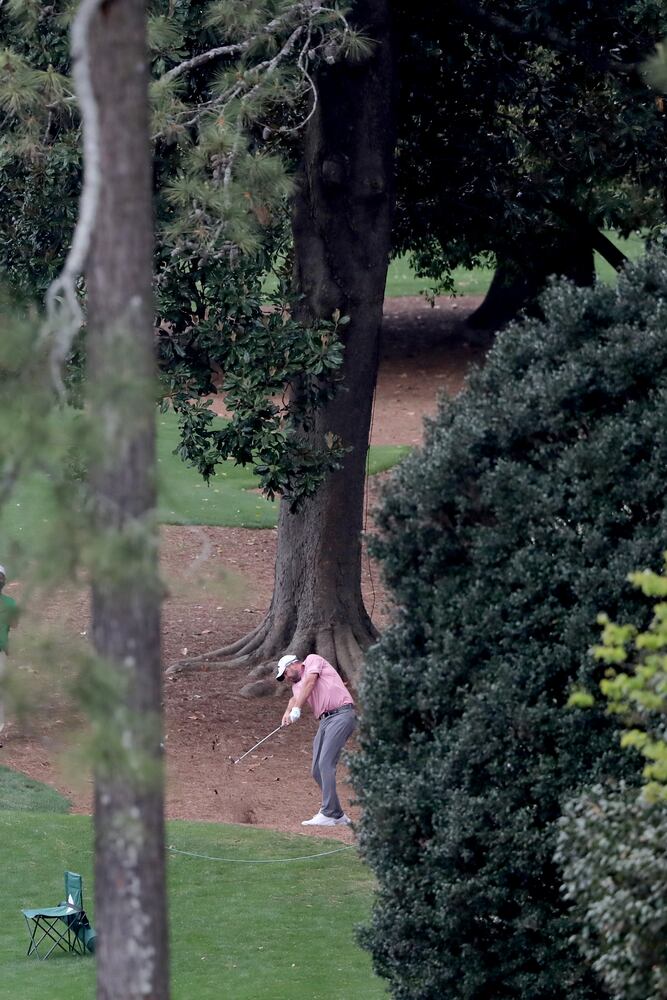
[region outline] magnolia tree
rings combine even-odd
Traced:
[[[325,40],[327,59],[365,52],[364,41],[352,32],[343,14],[315,3],[157,4],[148,20],[148,34],[153,78],[150,86],[159,238],[155,252],[157,331],[164,378],[163,394],[183,418],[183,455],[208,476],[220,460],[231,455],[244,462],[253,461],[263,488],[295,502],[315,491],[327,469],[338,466],[343,448],[331,437],[322,449],[291,447],[292,430],[307,422],[314,407],[332,391],[325,377],[341,364],[341,351],[336,332],[343,314],[327,315],[307,329],[291,319],[284,281],[279,287],[273,312],[262,312],[261,278],[284,240],[285,197],[294,189],[284,163],[283,146],[302,131],[311,110],[313,87],[308,67],[322,58]],[[11,286],[27,295],[42,292],[59,269],[75,213],[81,173],[78,110],[68,78],[69,54],[64,39],[68,5],[11,4],[1,12],[8,41],[0,67],[0,106],[5,114],[5,131],[0,152],[0,178],[8,196],[2,217],[4,270]],[[233,417],[229,426],[214,433],[209,407],[189,405],[192,397],[215,389],[214,372],[221,373]],[[284,387],[299,376],[306,383],[298,400],[284,397]],[[258,126],[265,116],[276,122],[274,130]]]
[[[457,0],[449,4],[416,5],[397,0],[397,16],[405,33],[398,64],[403,85],[399,97],[398,191],[396,245],[414,252],[421,271],[445,285],[454,267],[483,261],[499,262],[497,281],[476,321],[491,326],[505,321],[556,272],[590,285],[593,277],[593,250],[600,252],[617,270],[624,258],[601,230],[605,228],[624,233],[660,224],[664,216],[665,107],[645,81],[641,68],[667,30],[667,16],[661,0],[623,0],[610,6],[541,0]]]

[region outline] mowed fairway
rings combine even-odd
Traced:
[[[271,831],[223,825],[174,822],[168,824],[168,844],[183,850],[232,860],[228,863],[168,853],[168,874],[172,961],[172,996],[178,1000],[220,1000],[221,996],[242,1000],[348,1000],[355,997],[379,998],[387,996],[382,982],[373,974],[369,957],[355,944],[354,927],[369,916],[373,880],[352,849],[342,850],[339,841],[276,834]],[[63,993],[70,1000],[90,1000],[94,995],[95,959],[61,954],[44,962],[26,956],[28,933],[20,909],[59,903],[62,897],[64,869],[79,871],[84,877],[84,902],[94,925],[92,827],[89,817],[0,810],[0,864],[3,875],[2,907],[0,911],[0,999],[43,1000],[44,996]],[[247,864],[242,862],[293,858],[329,851],[339,852],[310,860]]]

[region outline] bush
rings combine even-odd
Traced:
[[[393,477],[379,513],[380,538],[375,546],[400,613],[369,656],[362,693],[364,717],[354,776],[363,808],[359,842],[380,883],[372,921],[362,936],[397,998],[588,998],[604,996],[604,989],[572,943],[578,920],[559,892],[560,875],[553,859],[561,803],[584,784],[633,772],[633,761],[619,750],[615,723],[601,711],[563,712],[572,682],[591,687],[602,670],[585,652],[595,638],[597,612],[636,619],[645,612],[635,594],[617,583],[638,566],[659,567],[667,531],[667,302],[667,258],[658,253],[628,268],[615,288],[576,289],[566,284],[554,285],[543,298],[544,318],[509,328],[499,337],[483,371],[475,374],[458,400],[442,403],[437,418],[427,426],[425,445],[404,462]]]
[[[662,1000],[667,994],[667,600],[667,572],[662,575],[647,571],[630,574],[630,580],[645,596],[662,598],[654,607],[650,627],[642,633],[633,625],[618,625],[601,615],[602,643],[593,647],[593,655],[607,666],[600,688],[606,700],[607,712],[619,717],[625,725],[620,744],[644,759],[642,791],[595,787],[567,803],[560,824],[556,860],[564,869],[563,888],[566,898],[572,901],[581,923],[580,944],[616,1000]],[[595,700],[579,691],[570,698],[570,704],[592,705]]]
[[[610,790],[597,786],[569,803],[561,820],[556,859],[563,866],[565,895],[573,904],[581,922],[580,945],[607,985],[613,1000],[663,1000],[667,993],[667,802],[649,802],[634,789]]]

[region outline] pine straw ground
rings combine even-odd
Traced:
[[[297,724],[278,734],[237,766],[232,761],[278,725],[287,695],[250,701],[238,695],[246,675],[238,668],[167,677],[165,684],[167,783],[166,809],[169,818],[244,823],[317,837],[321,832],[299,824],[318,809],[318,794],[309,772],[311,741],[317,725],[307,712]],[[165,663],[229,643],[259,624],[271,598],[276,531],[165,526],[162,531],[162,566],[170,595],[164,606],[163,630]],[[463,321],[480,299],[439,299],[434,310],[420,298],[387,299],[383,355],[375,405],[372,438],[374,444],[420,444],[423,416],[434,413],[439,392],[456,393],[470,364],[483,358],[484,341],[469,332]],[[32,666],[32,687],[39,697],[28,722],[12,722],[0,738],[0,762],[54,787],[71,799],[75,812],[91,813],[92,781],[85,769],[73,764],[65,751],[77,743],[77,726],[54,674],[66,674],[66,668],[48,672],[48,665]],[[44,610],[43,624],[63,628],[75,637],[88,629],[88,607],[85,593],[57,595]],[[364,589],[367,605],[380,628],[390,614],[377,567],[364,557]],[[372,508],[380,487],[376,476],[368,486],[368,529],[372,531]],[[341,790],[346,808],[354,818],[355,805],[341,765]],[[348,828],[325,829],[322,833],[348,842],[354,837]],[[14,643],[16,662],[20,662],[20,635],[17,629]],[[20,584],[13,584],[6,591],[20,593]]]

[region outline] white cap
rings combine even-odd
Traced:
[[[282,680],[287,667],[293,663],[299,662],[299,658],[293,654],[286,654],[278,661],[277,670],[275,677],[276,680]]]
[[[7,577],[6,576],[6,571],[4,566],[0,565],[0,575]]]

